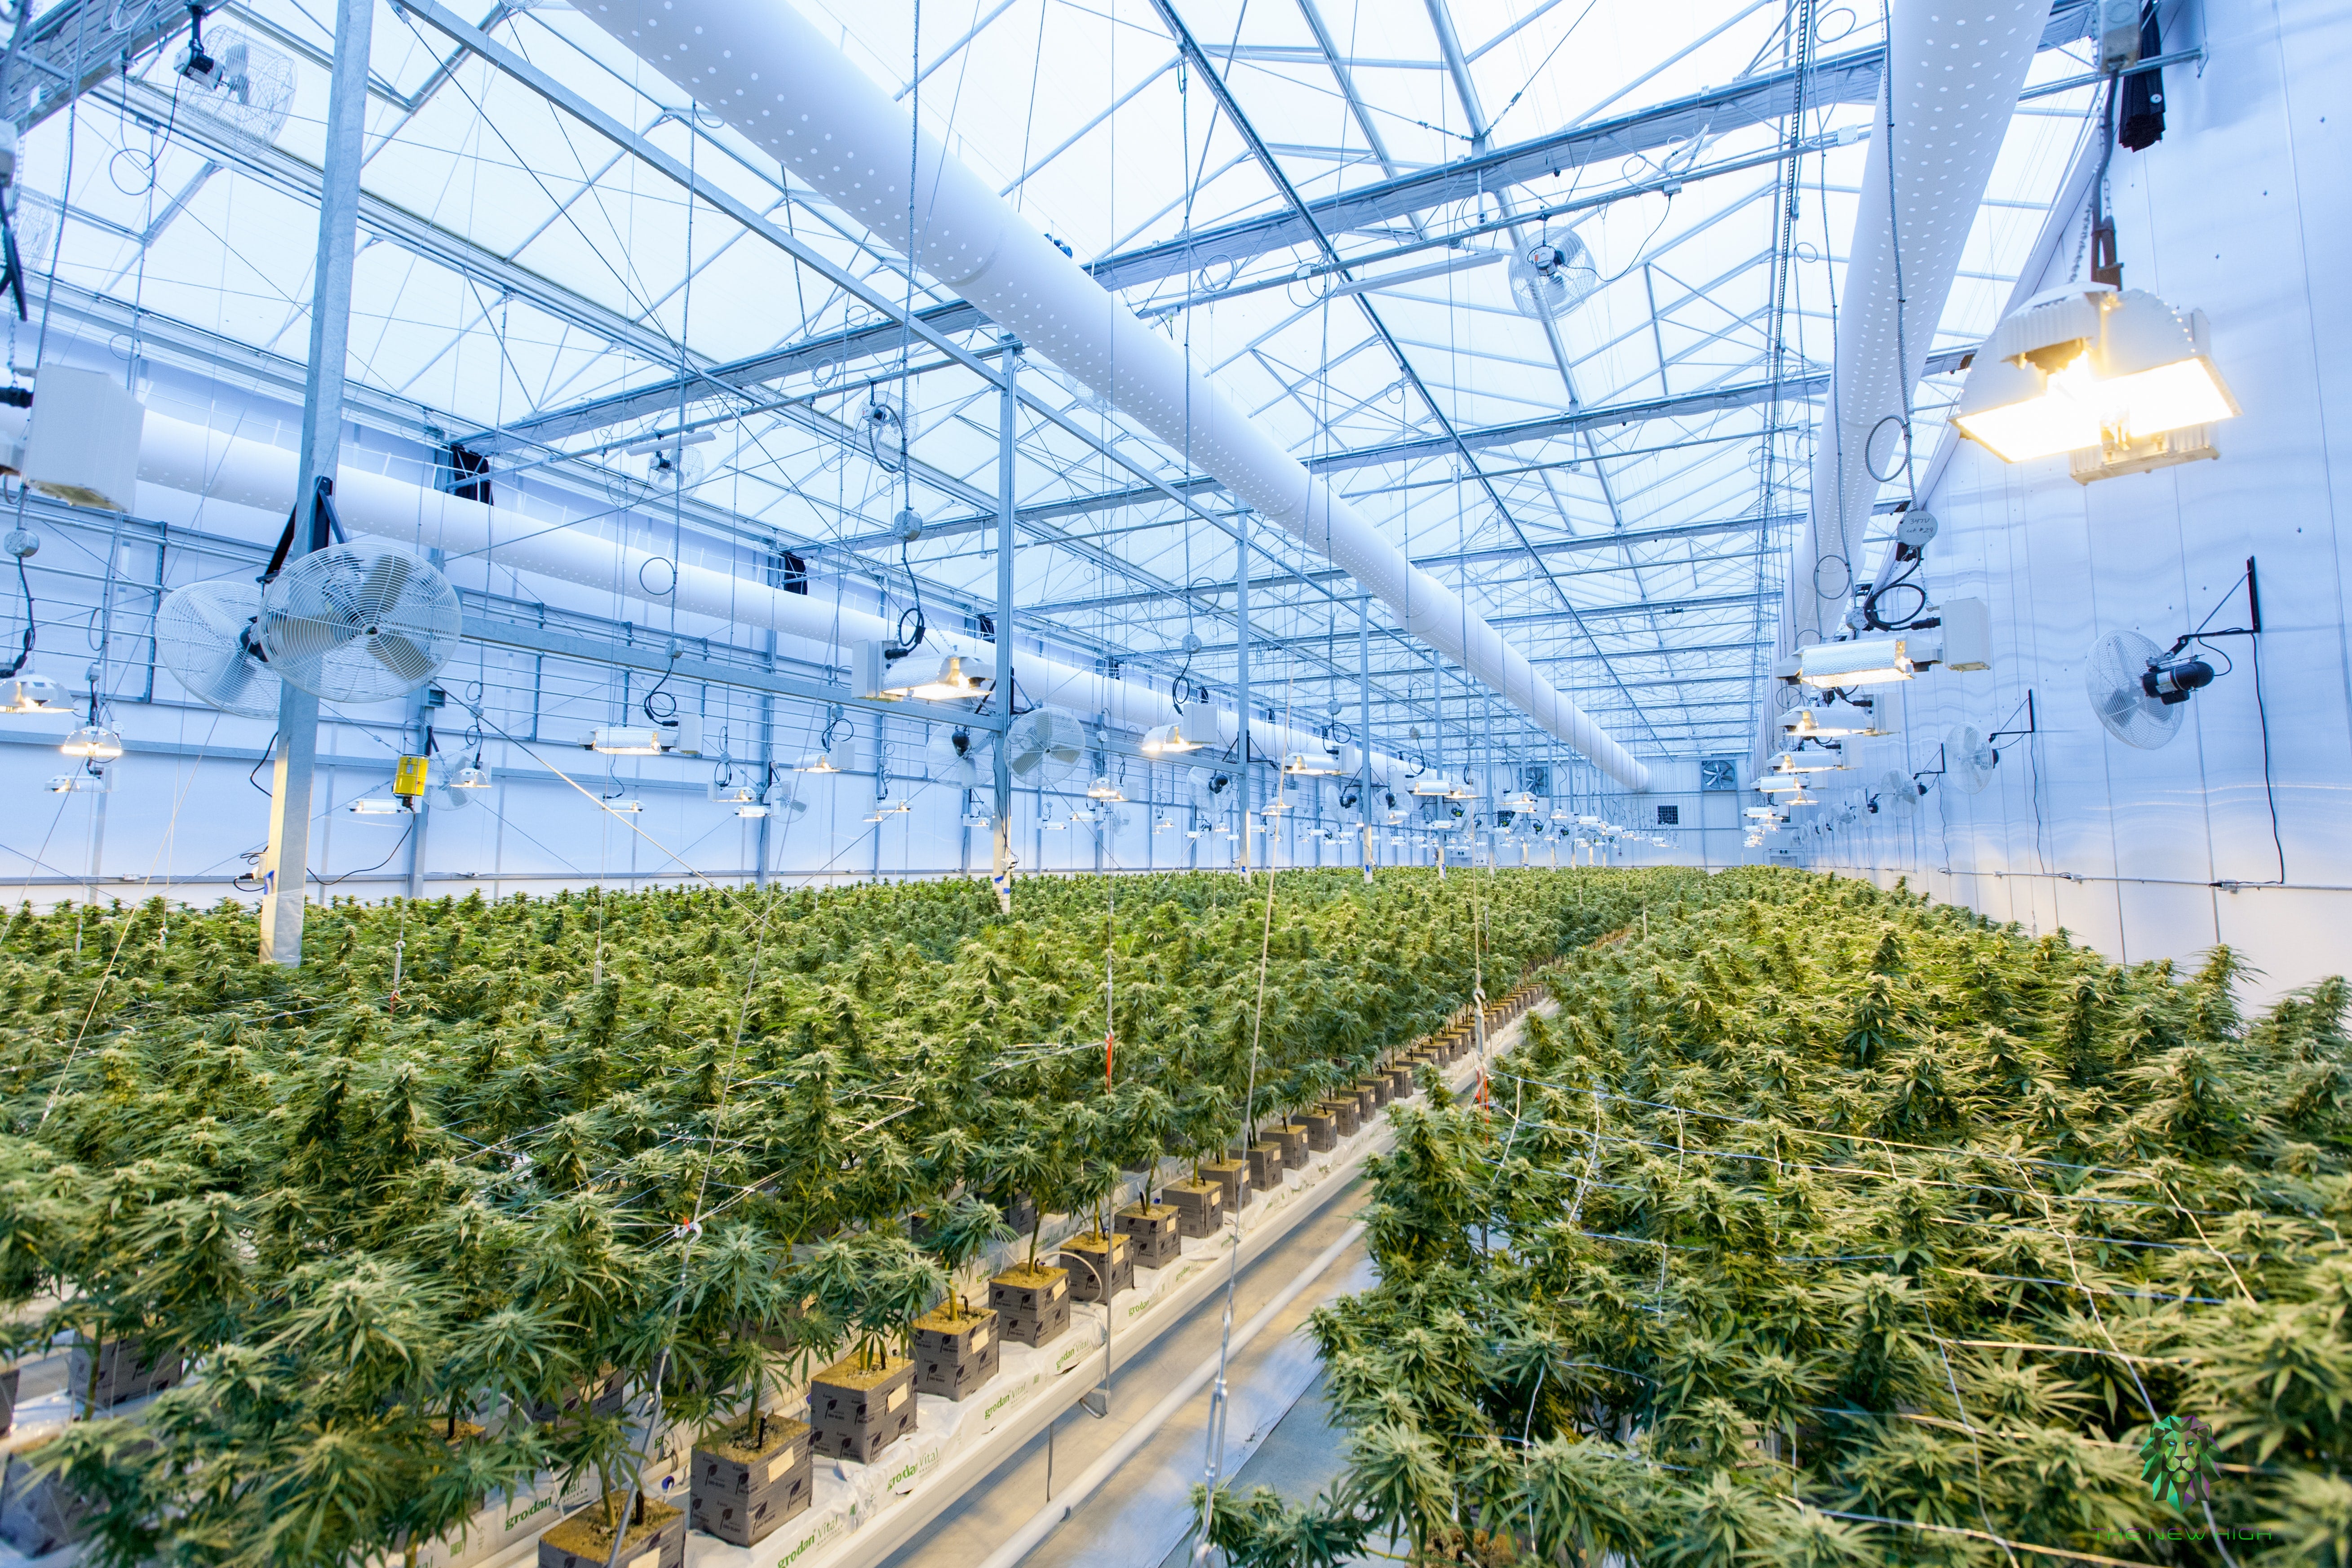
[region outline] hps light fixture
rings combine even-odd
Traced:
[[[1174,722],[1151,728],[1143,736],[1139,748],[1148,757],[1187,752],[1220,743],[1214,711],[1199,706],[1181,712]]]
[[[1878,736],[1892,733],[1892,718],[1882,718],[1875,704],[1866,707],[1855,702],[1832,700],[1822,704],[1798,707],[1782,717],[1780,728],[1791,741]]]
[[[2007,463],[2076,452],[2073,476],[2082,481],[2215,455],[2206,426],[2237,416],[2240,408],[2210,356],[2208,325],[2201,310],[2179,313],[2151,293],[2095,283],[2073,285],[2035,297],[2004,321],[1977,355],[1954,419],[1961,431]]]
[[[1107,776],[1097,776],[1093,780],[1087,792],[1088,797],[1095,800],[1109,802],[1123,802],[1127,799],[1117,785]]]
[[[40,676],[24,675],[0,682],[0,714],[20,715],[58,711],[62,690],[56,681]]]
[[[1337,758],[1325,753],[1303,752],[1288,753],[1282,771],[1292,776],[1336,776],[1340,771]]]
[[[118,732],[100,723],[91,722],[78,726],[66,736],[58,749],[65,755],[103,762],[120,758],[123,753],[123,742]]]
[[[982,660],[951,654],[944,658],[931,679],[907,685],[885,688],[887,695],[939,701],[974,700],[990,694],[995,684],[992,667]]]
[[[588,748],[602,754],[626,755],[661,755],[663,751],[659,729],[653,726],[600,726],[592,731]]]

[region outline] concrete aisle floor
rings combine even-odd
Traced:
[[[1190,1489],[1202,1477],[1210,1394],[1204,1389],[1026,1560],[1036,1568],[1154,1568],[1181,1542],[1190,1524]],[[1228,1475],[1244,1467],[1279,1425],[1300,1428],[1321,1424],[1284,1421],[1321,1371],[1311,1343],[1301,1331],[1313,1309],[1340,1294],[1365,1289],[1372,1282],[1371,1262],[1359,1242],[1339,1258],[1237,1357],[1231,1367],[1225,1465]],[[1185,1375],[1216,1352],[1222,1326],[1221,1294],[1117,1374],[1110,1417],[1098,1420],[1075,1409],[1054,1424],[1050,1463],[1056,1488],[1075,1479]],[[971,1568],[987,1557],[1047,1500],[1048,1440],[1042,1435],[971,1489],[925,1532],[886,1561],[885,1568]],[[1269,1253],[1243,1269],[1234,1309],[1237,1330],[1338,1238],[1370,1198],[1370,1185],[1359,1178]]]
[[[1284,1415],[1234,1477],[1233,1487],[1243,1494],[1258,1486],[1272,1489],[1295,1505],[1328,1487],[1342,1472],[1345,1433],[1332,1426],[1323,1374],[1319,1367],[1314,1383]],[[1160,1568],[1186,1568],[1195,1538],[1188,1532],[1163,1558]]]

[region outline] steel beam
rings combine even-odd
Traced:
[[[1237,266],[1273,251],[1315,243],[1314,226],[1332,234],[1507,188],[1580,165],[1777,120],[1786,113],[1797,72],[1765,74],[1628,114],[1376,184],[1307,205],[1306,215],[1286,210],[1097,260],[1087,268],[1106,288],[1117,291],[1225,261]],[[493,451],[528,441],[548,441],[676,408],[680,384],[669,382],[555,410],[468,439],[476,450]],[[903,342],[903,328],[887,321],[817,337],[712,368],[711,376],[730,381],[770,380],[893,351]],[[1809,104],[1875,100],[1882,51],[1867,47],[1819,62],[1804,93]],[[2091,8],[2084,0],[2061,0],[2043,36],[2044,48],[2081,37]],[[986,323],[976,308],[958,300],[933,307],[922,314],[941,334],[968,331]]]
[[[362,169],[374,0],[340,0],[320,186],[300,465],[289,534],[297,556],[325,546],[323,514],[312,500],[314,489],[331,489],[342,447],[342,407]],[[259,922],[259,957],[287,969],[300,967],[309,876],[308,861],[320,699],[282,681],[268,841],[261,867],[264,892]]]
[[[1545,556],[1615,549],[1684,539],[1758,531],[1760,521],[1751,518],[1716,521],[1661,528],[1532,541],[1531,549]],[[1124,593],[1053,601],[1032,607],[1032,614],[1053,615],[1169,602],[1171,595],[1164,593]],[[1427,571],[1454,565],[1495,563],[1523,559],[1529,551],[1515,544],[1413,557],[1412,564]],[[1301,583],[1328,583],[1348,580],[1349,574],[1337,568],[1259,576],[1251,580],[1252,590],[1277,590]],[[1231,584],[1211,582],[1172,595],[1178,600],[1217,602],[1231,591]],[[1773,529],[1794,526],[1804,515],[1791,511],[1763,520],[1762,526]],[[1673,566],[1695,563],[1683,558],[1636,563],[1641,566]],[[1632,570],[1632,564],[1603,570]]]

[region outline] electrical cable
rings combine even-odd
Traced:
[[[16,561],[26,605],[26,623],[20,648],[16,658],[4,669],[0,669],[0,679],[12,679],[20,674],[35,649],[36,637],[35,606],[26,566],[26,555],[18,554]],[[20,487],[18,507],[18,527],[21,531],[26,491]]]

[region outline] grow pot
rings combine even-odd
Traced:
[[[1214,1236],[1222,1226],[1225,1203],[1225,1189],[1221,1183],[1212,1180],[1187,1181],[1167,1184],[1160,1194],[1169,1205],[1177,1209],[1179,1236],[1185,1237],[1204,1238]]]
[[[40,1443],[7,1456],[4,1477],[0,1477],[0,1538],[28,1558],[37,1558],[84,1538],[88,1504],[58,1476],[36,1469]]]
[[[627,1505],[627,1493],[607,1493],[603,1502],[593,1503],[545,1532],[538,1542],[538,1568],[604,1568],[614,1558],[614,1531],[604,1523],[606,1502],[619,1515]],[[620,1532],[619,1568],[685,1568],[688,1518],[678,1508],[643,1498],[639,1517]]]
[[[1304,1170],[1308,1150],[1308,1131],[1303,1121],[1279,1124],[1268,1130],[1267,1138],[1280,1148],[1285,1170]]]
[[[692,1527],[740,1546],[752,1546],[811,1504],[813,1487],[812,1428],[801,1421],[770,1415],[762,1438],[755,1423],[695,1445],[692,1453],[690,1510]]]
[[[1062,1266],[1067,1272],[1071,1293],[1074,1299],[1106,1304],[1120,1291],[1133,1289],[1135,1266],[1132,1247],[1124,1235],[1087,1232],[1063,1242],[1060,1254]]]
[[[188,1365],[184,1357],[175,1353],[151,1352],[143,1339],[120,1339],[102,1342],[99,1350],[96,1381],[93,1386],[89,1343],[78,1337],[69,1357],[66,1388],[76,1405],[88,1399],[93,1410],[106,1410],[121,1403],[166,1390],[183,1381]]]
[[[889,1444],[917,1429],[916,1362],[885,1354],[869,1366],[866,1357],[856,1353],[818,1373],[812,1381],[808,1396],[814,1452],[870,1463]]]
[[[1302,1119],[1306,1132],[1307,1149],[1312,1152],[1330,1152],[1336,1149],[1339,1134],[1337,1119],[1329,1110],[1319,1110],[1308,1113]]]
[[[1129,1246],[1135,1267],[1157,1269],[1181,1258],[1182,1211],[1173,1204],[1146,1205],[1137,1203],[1119,1209],[1114,1217],[1114,1229]]]
[[[1068,1330],[1070,1319],[1070,1289],[1066,1269],[1017,1266],[991,1278],[988,1305],[1002,1317],[1003,1337],[1035,1347],[1049,1342]]]
[[[625,1406],[625,1380],[623,1373],[611,1369],[601,1379],[574,1386],[559,1398],[534,1402],[526,1408],[530,1420],[543,1425],[572,1417],[585,1410],[595,1417],[619,1415]]]
[[[1257,1187],[1251,1178],[1251,1168],[1248,1162],[1235,1159],[1204,1162],[1200,1168],[1205,1181],[1218,1185],[1222,1190],[1223,1206],[1226,1211],[1237,1211],[1255,1200]]]
[[[1280,1186],[1286,1166],[1281,1144],[1269,1141],[1262,1141],[1247,1148],[1250,1186],[1256,1191],[1271,1191]]]
[[[1355,1095],[1350,1094],[1335,1098],[1326,1103],[1326,1111],[1333,1117],[1337,1135],[1341,1138],[1352,1137],[1362,1126],[1360,1103]]]
[[[1003,1333],[1001,1315],[992,1309],[970,1312],[958,1310],[952,1300],[913,1321],[914,1358],[918,1370],[915,1386],[920,1391],[959,1402],[988,1382],[999,1368]]]

